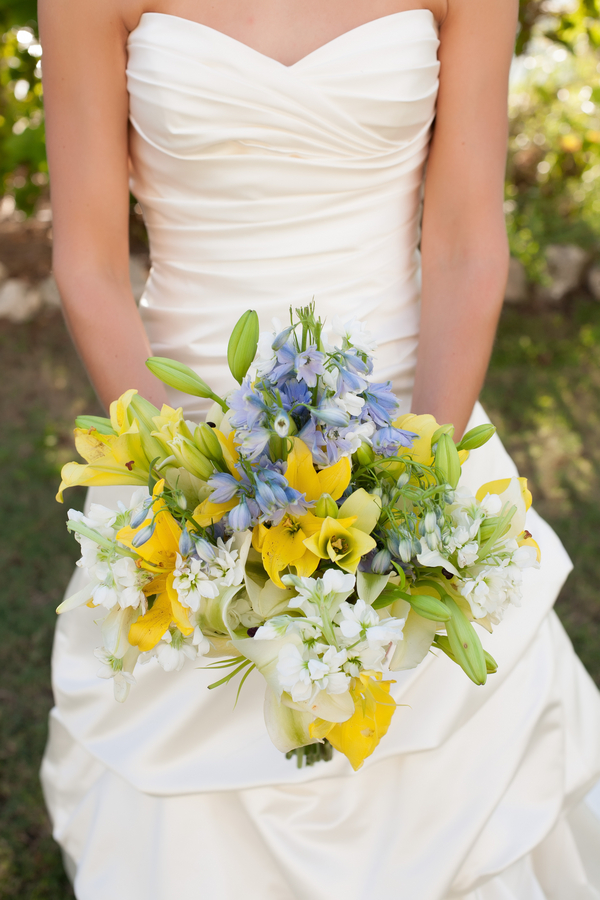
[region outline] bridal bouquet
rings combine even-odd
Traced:
[[[70,509],[68,526],[78,539],[88,584],[58,607],[60,613],[82,605],[102,610],[99,676],[113,679],[116,699],[126,700],[137,664],[153,660],[167,672],[181,669],[187,659],[216,658],[205,664],[225,672],[210,688],[240,677],[239,689],[254,668],[265,680],[265,722],[274,746],[303,762],[329,758],[334,746],[358,769],[387,732],[397,705],[390,694],[392,672],[417,666],[433,648],[446,654],[478,685],[497,667],[483,647],[474,623],[491,632],[510,604],[520,604],[522,569],[538,565],[539,549],[525,528],[525,514],[531,500],[524,478],[485,483],[474,496],[459,486],[462,462],[493,435],[493,426],[475,427],[456,446],[451,425],[439,425],[431,415],[400,415],[390,384],[372,380],[374,342],[359,322],[333,322],[334,335],[326,335],[312,305],[291,314],[290,324],[260,335],[257,313],[249,310],[235,326],[228,347],[229,367],[239,386],[221,399],[190,368],[166,358],[149,358],[147,366],[172,388],[214,401],[205,423],[188,422],[180,409],[156,407],[130,390],[111,405],[110,418],[78,417],[75,444],[87,464],[67,463],[59,493],[71,485],[138,485],[129,504],[112,510],[92,503],[87,515]]]

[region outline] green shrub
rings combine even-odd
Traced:
[[[510,98],[510,134],[505,207],[512,254],[522,261],[533,280],[544,280],[544,249],[548,243],[575,243],[591,251],[600,246],[600,55],[590,50],[573,54],[555,45],[541,47],[542,52],[520,59],[521,76],[514,83]]]

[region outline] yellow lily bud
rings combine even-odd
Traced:
[[[173,440],[169,442],[169,446],[178,463],[185,468],[193,475],[205,482],[214,473],[214,466],[210,460],[200,452],[194,444],[186,438],[182,436],[176,436]]]

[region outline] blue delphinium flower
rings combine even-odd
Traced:
[[[309,345],[307,349],[297,354],[294,365],[298,380],[304,381],[308,387],[312,388],[316,386],[317,382],[317,376],[321,375],[325,372],[324,363],[326,357],[322,352],[318,351],[315,345]]]
[[[235,428],[245,428],[252,429],[257,423],[261,423],[269,412],[269,408],[262,396],[251,384],[248,376],[243,382],[240,387],[231,393],[228,398],[228,404],[232,412],[230,419],[231,425]]]
[[[399,404],[391,389],[391,381],[383,383],[375,383],[369,384],[368,389],[364,391],[363,395],[365,402],[362,412],[363,420],[368,414],[378,426],[383,426],[390,425],[392,417],[398,413],[399,409]]]
[[[246,489],[250,484],[249,479],[242,472],[242,477],[243,481],[239,481],[232,474],[219,472],[211,475],[207,482],[208,486],[213,489],[210,498],[211,502],[217,504],[227,503]]]
[[[295,406],[302,404],[310,403],[311,396],[305,383],[296,379],[290,379],[283,384],[280,389],[280,396],[284,407],[288,412]]]
[[[376,454],[385,457],[392,457],[397,455],[398,447],[411,447],[418,435],[412,432],[406,431],[389,426],[384,426],[378,430],[372,439],[372,446]]]
[[[258,459],[264,452],[270,439],[272,432],[268,429],[261,426],[255,426],[252,430],[242,429],[238,429],[237,436],[241,443],[241,450],[245,458],[251,461]]]
[[[269,380],[276,384],[284,381],[291,376],[295,376],[295,364],[297,353],[295,349],[290,343],[285,343],[277,352],[277,364],[272,370],[269,375]]]

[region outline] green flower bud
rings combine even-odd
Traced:
[[[151,357],[146,361],[146,365],[155,376],[168,385],[178,390],[191,395],[215,400],[225,409],[224,401],[216,396],[205,382],[189,367],[184,364],[168,358],[158,357]]]
[[[461,467],[457,449],[451,437],[446,434],[441,434],[438,440],[435,455],[435,467],[444,482],[448,483],[452,489],[457,488],[461,473]]]
[[[194,434],[194,442],[198,449],[209,459],[214,460],[219,462],[223,461],[223,452],[219,441],[213,429],[207,423],[202,423],[196,427]]]
[[[439,427],[433,434],[431,439],[431,443],[432,447],[437,443],[439,439],[442,434],[447,434],[452,438],[456,427],[452,424],[444,424]]]
[[[173,492],[173,497],[178,507],[182,510],[187,510],[187,499],[183,491],[179,489],[175,489]],[[188,555],[189,551],[182,555]],[[184,534],[188,535],[188,532],[184,532]]]
[[[482,446],[489,441],[496,431],[495,425],[487,424],[483,424],[468,431],[463,437],[458,446],[457,450],[473,450]]]
[[[487,674],[496,674],[498,667],[498,665],[494,658],[486,651],[484,651],[484,656],[486,664]]]
[[[337,518],[339,511],[337,504],[329,494],[323,493],[317,502],[315,508],[315,515],[320,518],[327,518],[325,517]]]
[[[368,443],[363,441],[356,451],[355,454],[356,459],[359,464],[365,466],[369,466],[374,462],[375,456],[373,449]]]
[[[445,603],[437,598],[427,595],[418,595],[407,595],[406,598],[416,613],[424,618],[434,621],[446,622],[450,619],[452,614]]]
[[[485,655],[479,638],[474,628],[456,602],[448,597],[446,603],[451,613],[451,618],[446,624],[446,629],[451,651],[456,661],[475,684],[484,684],[487,679],[487,669]]]
[[[259,338],[259,320],[256,311],[248,310],[243,314],[234,327],[229,340],[227,352],[227,357],[230,370],[234,378],[241,384],[247,372],[255,357]]]

